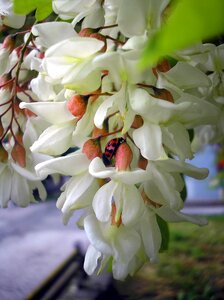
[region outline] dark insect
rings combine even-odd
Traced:
[[[103,154],[102,158],[105,165],[107,166],[111,164],[111,161],[114,155],[115,155],[118,148],[124,141],[125,143],[125,139],[121,138],[113,138],[115,139],[111,139],[106,145],[105,148],[105,152]]]

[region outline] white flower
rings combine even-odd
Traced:
[[[20,28],[24,25],[26,17],[27,16],[15,14],[13,12],[13,1],[9,0],[0,0],[0,26],[3,24],[16,29]]]
[[[189,138],[186,130],[180,122],[181,122],[183,112],[187,110],[192,103],[184,102],[177,104],[153,97],[145,90],[139,88],[130,90],[130,99],[131,107],[135,113],[141,115],[144,121],[144,125],[133,131],[133,138],[135,143],[139,148],[144,157],[151,160],[156,160],[160,158],[164,155],[163,143],[169,147],[183,159],[187,157],[192,157]],[[170,142],[175,134],[175,146]],[[174,122],[175,126],[171,126]],[[173,134],[170,138],[169,134]],[[163,135],[165,135],[165,139],[163,139]]]
[[[131,171],[118,171],[112,167],[105,167],[101,159],[98,157],[91,161],[89,168],[89,171],[91,175],[97,178],[110,178],[111,180],[100,188],[95,195],[93,199],[93,208],[97,218],[102,222],[107,222],[110,218],[113,203],[115,203],[117,211],[116,219],[120,219],[119,218],[122,213],[122,223],[125,225],[130,224],[136,222],[143,212],[143,200],[139,191],[134,185],[142,181],[147,178],[147,174],[144,170],[138,169]]]
[[[72,89],[79,93],[88,93],[94,91],[99,88],[101,81],[101,72],[97,69],[93,67],[92,62],[93,58],[97,53],[104,45],[104,43],[94,38],[80,37],[74,37],[60,42],[52,46],[46,51],[45,56],[43,60],[43,68],[48,76],[50,81],[63,84],[67,88]]]
[[[39,46],[44,47],[42,48],[47,49],[57,43],[67,39],[70,38],[77,36],[77,34],[72,25],[72,24],[65,22],[44,22],[46,23],[41,23],[33,26],[32,28],[32,32],[35,37],[35,43]]]
[[[83,28],[89,27],[94,28],[101,27],[104,23],[104,11],[101,5],[101,1],[97,0],[82,0],[74,1],[72,2],[68,0],[64,0],[63,2],[60,0],[53,0],[52,4],[54,12],[58,14],[59,14],[60,18],[65,19],[63,20],[74,18],[73,23],[74,27],[81,19],[85,18],[84,19],[82,23]]]
[[[139,249],[141,244],[141,240],[139,234],[132,228],[128,228],[122,225],[118,227],[110,224],[110,222],[102,223],[95,218],[94,214],[89,214],[84,220],[84,228],[86,232],[88,238],[91,244],[88,249],[85,257],[84,266],[85,271],[90,275],[91,275],[98,269],[102,270],[107,263],[111,256],[113,257],[112,268],[114,278],[119,280],[123,279],[128,275],[129,271],[128,265],[132,260]]]
[[[27,103],[23,102],[19,104],[21,108],[27,108],[36,114],[40,116],[46,121],[53,125],[44,130],[37,141],[35,141],[31,148],[32,151],[38,151],[42,153],[53,155],[57,155],[65,152],[68,148],[72,146],[72,135],[74,130],[74,126],[76,123],[76,119],[70,112],[67,108],[66,102],[43,102]]]
[[[175,210],[179,210],[183,208],[183,201],[181,198],[180,193],[184,187],[184,183],[182,177],[181,179],[180,173],[184,174],[191,177],[198,179],[202,179],[206,178],[208,174],[208,170],[204,168],[198,168],[191,165],[187,163],[173,159],[165,159],[167,160],[149,161],[146,170],[148,174],[148,180],[143,183],[142,187],[148,198],[154,202],[154,204],[165,205],[165,204]]]
[[[37,173],[41,178],[45,178],[51,174],[57,173],[71,177],[64,185],[62,188],[63,191],[57,201],[57,207],[63,211],[64,217],[64,222],[67,223],[73,211],[77,209],[84,208],[91,205],[92,200],[93,196],[96,192],[99,186],[97,180],[89,174],[88,169],[90,162],[85,154],[79,151],[77,151],[69,155],[63,157],[53,158],[47,161],[41,163],[36,166]]]
[[[146,30],[148,30],[149,34],[159,28],[161,24],[162,14],[163,11],[166,7],[170,1],[168,0],[150,0],[152,1],[144,0],[120,0],[118,15],[117,20],[119,28],[126,37],[130,37],[134,36],[143,35]]]

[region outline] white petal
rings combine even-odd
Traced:
[[[59,57],[84,58],[88,57],[92,55],[98,51],[104,46],[103,42],[94,38],[84,37],[75,37],[68,39],[60,42],[54,45],[47,50],[44,57],[48,58],[52,56]]]
[[[175,85],[182,89],[189,89],[196,88],[204,86],[210,86],[210,81],[208,77],[201,71],[199,69],[192,66],[188,63],[182,62],[178,62],[176,65],[167,72],[161,74],[158,76],[163,76],[169,81]]]
[[[114,102],[117,100],[118,94],[117,92],[116,94],[105,99],[98,109],[97,110],[94,119],[94,125],[95,123],[96,127],[101,128],[103,127],[103,123],[106,117],[110,114],[111,114],[115,113],[118,109],[115,105],[114,107]]]
[[[7,205],[10,199],[11,187],[11,180],[12,174],[10,170],[7,166],[0,163],[0,207],[3,208],[7,207]]]
[[[38,36],[38,38],[36,38],[37,43],[46,48],[48,48],[53,45],[63,40],[76,36],[77,34],[71,24],[66,22],[47,22],[45,23],[37,24],[32,27],[32,32],[34,36]]]
[[[73,206],[75,206],[76,202],[78,201],[80,197],[82,197],[84,193],[85,193],[92,183],[94,179],[94,178],[87,173],[83,175],[83,174],[75,176],[70,182],[67,189],[66,190],[66,200],[62,208],[62,212],[64,213],[65,212]]]
[[[122,190],[123,205],[122,214],[122,223],[125,225],[132,224],[137,221],[138,221],[140,217],[144,210],[143,201],[143,200],[140,193],[136,187],[135,186],[131,186],[125,185]]]
[[[171,152],[176,155],[178,155],[181,160],[190,159],[194,158],[191,149],[191,144],[189,139],[189,135],[185,127],[180,123],[175,122],[170,125],[167,126],[162,128],[162,133],[163,133],[162,137],[164,145],[168,147]]]
[[[99,251],[105,254],[111,255],[112,253],[112,249],[110,245],[106,242],[100,227],[100,223],[97,220],[94,215],[88,215],[84,220],[84,228],[88,238],[91,244]]]
[[[127,264],[133,257],[136,253],[140,247],[141,241],[140,237],[138,233],[132,229],[128,229],[124,227],[120,227],[122,228],[119,228],[115,239],[114,238],[114,243],[113,248],[115,253],[114,255],[115,259]]]
[[[144,157],[150,160],[155,160],[159,159],[163,152],[162,141],[162,135],[161,131],[160,126],[154,124],[150,124],[146,122],[145,122],[142,127],[139,128],[133,131],[133,138],[136,145],[140,150],[143,157]]]
[[[15,171],[12,177],[12,183],[11,196],[11,200],[19,206],[21,207],[25,207],[29,205],[30,202],[33,202],[33,197],[26,179],[25,179],[20,175],[18,175]]]
[[[130,185],[136,184],[146,180],[148,179],[148,174],[145,170],[139,169],[134,169],[136,170],[128,171],[117,171],[113,173],[115,174],[111,174],[111,178],[114,180],[119,181],[125,184]]]
[[[145,251],[147,255],[150,259],[154,260],[158,254],[161,244],[161,233],[156,219],[156,215],[153,213],[146,212],[144,216],[144,220],[142,217],[142,220],[140,224],[141,228],[141,233],[145,249]]]
[[[112,176],[116,173],[115,168],[109,167],[105,167],[105,166],[102,160],[98,157],[95,157],[91,162],[89,166],[89,173],[93,176],[99,178],[107,178]]]
[[[58,155],[63,153],[69,148],[72,146],[72,133],[74,129],[73,125],[67,124],[66,126],[54,125],[53,125],[49,127],[42,133],[37,141],[30,147],[31,151],[44,153],[45,154],[54,155]]]
[[[172,209],[165,205],[160,208],[154,210],[156,214],[157,214],[166,221],[169,222],[175,222],[188,221],[201,226],[203,225],[207,225],[208,221],[207,222],[206,218],[202,217],[193,216],[186,214],[180,212]]]
[[[97,250],[91,245],[90,244],[85,255],[84,265],[84,269],[85,271],[88,275],[92,275],[97,268],[98,264],[98,260],[99,260],[101,256],[101,252],[100,252]]]
[[[109,183],[105,184],[98,190],[93,199],[93,203],[92,203],[94,211],[98,220],[102,222],[106,222],[110,219],[111,211],[112,205],[111,207],[114,192],[117,186],[117,185],[115,182],[111,181]]]
[[[192,165],[188,163],[185,163],[185,162],[173,159],[166,159],[168,160],[160,161],[156,162],[156,164],[168,172],[174,172],[183,173],[187,175],[196,179],[205,179],[208,175],[208,169],[204,168],[199,168]]]
[[[73,176],[84,172],[88,170],[89,162],[89,161],[87,157],[84,153],[79,152],[75,152],[71,154],[66,156],[55,158],[45,161],[36,165],[35,169],[37,173],[41,178],[45,178],[50,174],[58,173],[64,175],[68,175]]]
[[[40,116],[45,120],[52,124],[59,124],[67,122],[75,119],[73,115],[71,114],[67,108],[66,103],[67,102],[43,102],[27,103],[24,102],[20,103],[20,108],[26,108],[30,110],[36,114]]]

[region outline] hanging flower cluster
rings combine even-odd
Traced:
[[[33,190],[37,188],[41,199],[46,199],[46,192],[41,181],[49,175],[60,174],[69,177],[62,188],[56,205],[62,212],[65,224],[77,210],[83,211],[78,223],[85,231],[90,243],[84,262],[85,271],[89,274],[100,271],[109,264],[116,279],[122,279],[138,270],[147,260],[156,261],[160,250],[163,236],[160,226],[161,222],[189,221],[201,225],[207,224],[204,219],[187,215],[181,212],[184,205],[181,192],[184,188],[183,174],[198,179],[204,179],[208,173],[207,169],[195,167],[184,161],[193,157],[191,134],[195,130],[203,141],[223,139],[223,89],[224,47],[211,44],[201,44],[175,54],[171,62],[165,59],[152,68],[141,71],[138,65],[145,43],[166,19],[169,9],[169,0],[130,0],[114,1],[88,0],[84,1],[52,0],[53,9],[59,20],[37,24],[26,30],[7,35],[0,47],[0,205],[5,208],[10,200],[21,206],[25,206],[34,201]],[[3,8],[6,1],[0,1],[1,26],[22,27],[26,17],[20,16],[20,26],[10,7]]]

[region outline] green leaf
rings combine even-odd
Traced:
[[[153,65],[164,56],[172,54],[174,51],[179,50],[206,39],[209,39],[215,37],[224,33],[224,19],[223,15],[224,9],[224,0],[176,0],[171,8],[170,14],[166,21],[159,31],[148,41],[140,64],[143,68],[147,65]]]
[[[37,21],[41,21],[50,15],[52,11],[52,1],[50,0],[13,0],[14,8],[14,12],[18,14],[21,14],[26,15],[30,13],[35,10],[36,10],[35,15],[35,17]]]
[[[170,235],[169,232],[169,228],[167,222],[162,219],[162,218],[157,215],[156,214],[157,220],[157,222],[159,226],[161,232],[162,238],[161,246],[160,248],[160,252],[162,252],[168,249]]]

